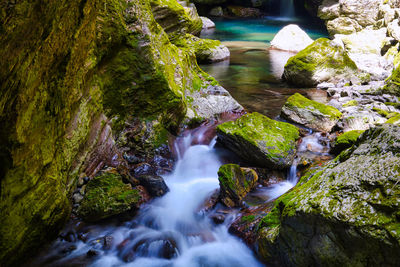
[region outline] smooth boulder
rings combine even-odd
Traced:
[[[301,29],[298,25],[290,24],[281,29],[275,36],[271,42],[271,48],[281,50],[294,52],[298,52],[304,49],[309,45],[313,43],[313,40],[308,36],[306,32]]]
[[[292,165],[296,150],[296,142],[299,137],[299,132],[296,126],[286,123],[273,120],[261,114],[254,112],[243,116],[235,121],[226,122],[217,127],[217,142],[233,152],[251,165],[261,167],[268,167],[282,169],[287,168]]]
[[[234,164],[226,164],[221,166],[218,172],[218,176],[220,187],[220,198],[223,203],[228,207],[236,207],[241,206],[243,199],[256,185],[258,179],[258,175],[253,169],[247,168],[242,168],[238,165]]]
[[[319,131],[330,132],[335,125],[342,116],[341,112],[337,109],[333,107],[311,100],[305,97],[298,93],[296,93],[288,98],[286,103],[282,108],[281,112],[281,116],[289,120],[313,129]]]
[[[258,237],[258,253],[266,263],[289,266],[396,266],[400,261],[400,191],[399,181],[400,173],[400,127],[389,124],[369,129],[359,137],[356,145],[342,153],[333,161],[321,169],[315,171],[301,178],[298,185],[275,201],[273,210],[262,220],[259,226]]]
[[[343,47],[326,38],[319,38],[306,48],[294,56],[290,58],[285,66],[283,77],[290,84],[301,87],[313,87],[320,83],[325,82],[336,83],[349,80],[357,74],[357,67],[353,60],[348,55],[343,48]]]
[[[158,197],[162,196],[167,193],[170,190],[162,177],[157,175],[143,175],[138,177],[138,179],[140,182],[147,190],[153,197]]]
[[[331,152],[335,154],[339,154],[342,151],[350,147],[355,144],[358,138],[364,131],[362,130],[353,130],[344,133],[338,136],[331,145]]]

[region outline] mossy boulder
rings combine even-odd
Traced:
[[[390,117],[385,123],[391,124],[400,125],[400,113],[391,114],[394,115]]]
[[[337,154],[346,149],[351,147],[354,143],[355,144],[358,138],[364,131],[362,130],[353,130],[344,133],[338,136],[331,145],[331,152]]]
[[[299,132],[296,126],[286,123],[273,120],[261,114],[254,112],[243,116],[235,121],[226,122],[217,127],[218,142],[230,150],[250,164],[261,167],[269,167],[281,169],[287,168],[292,164],[296,150],[296,142],[299,137]]]
[[[255,170],[248,168],[242,168],[238,165],[234,164],[226,164],[221,166],[218,172],[218,177],[220,185],[220,198],[223,203],[228,207],[234,207],[241,206],[243,199],[256,185],[257,179],[258,181],[258,176]]]
[[[205,39],[199,38],[190,34],[185,34],[184,38],[180,38],[179,40],[174,41],[174,44],[181,48],[188,50],[195,54],[198,63],[210,63],[222,61],[227,59],[230,57],[230,53],[229,49],[218,40]]]
[[[117,173],[109,172],[105,172],[93,178],[87,185],[85,195],[77,211],[79,216],[85,220],[92,222],[97,221],[130,211],[134,211],[138,209],[141,198],[138,190],[132,188],[132,186],[123,182],[122,176]]]
[[[334,161],[307,177],[303,177],[298,185],[275,201],[273,210],[260,222],[258,234],[258,253],[267,264],[294,266],[396,266],[400,260],[400,194],[400,127],[393,125],[385,125],[369,129],[361,135],[353,147],[341,153]]]
[[[164,30],[168,35],[171,40],[181,38],[186,34],[192,34],[196,35],[200,33],[202,29],[202,21],[195,9],[189,7],[185,7],[180,4],[177,0],[150,0],[153,15],[158,24],[162,26]]]
[[[290,84],[301,87],[312,87],[323,82],[337,82],[343,80],[348,80],[357,74],[357,66],[351,59],[341,46],[326,38],[319,38],[297,54],[289,59],[284,69],[283,78]]]
[[[289,120],[313,129],[319,131],[330,132],[331,130],[342,116],[341,112],[335,108],[309,99],[305,97],[298,93],[296,93],[288,98],[285,104],[282,108],[281,112],[281,116]]]

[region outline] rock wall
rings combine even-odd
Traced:
[[[196,92],[217,82],[199,69],[196,63],[195,56],[173,45],[168,38],[175,32],[174,38],[179,38],[179,34],[200,32],[201,24],[195,15],[172,0],[167,1],[97,0],[61,1],[3,1],[0,5],[1,22],[0,27],[0,120],[0,174],[1,178],[0,229],[0,266],[15,266],[34,254],[43,243],[55,237],[70,215],[70,196],[76,185],[78,176],[91,176],[106,165],[124,169],[125,164],[114,139],[122,138],[119,134],[132,120],[154,125],[147,150],[166,142],[166,132],[176,133],[186,114],[186,107],[191,103],[185,99],[185,92]],[[160,11],[168,17],[184,17],[187,21],[173,27],[169,24],[160,22]],[[160,10],[155,20],[153,10]],[[117,144],[124,144],[120,139]]]

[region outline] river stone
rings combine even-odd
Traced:
[[[206,30],[209,29],[214,28],[216,27],[214,22],[210,19],[206,17],[202,17],[201,15],[200,19],[202,20],[202,30]]]
[[[296,93],[287,99],[287,101],[282,108],[281,112],[281,116],[289,120],[313,129],[319,131],[330,132],[342,115],[340,111],[335,108],[309,99],[305,97],[298,93]]]
[[[144,176],[139,176],[138,179],[140,182],[147,190],[153,197],[159,197],[165,194],[169,191],[169,189],[164,180],[163,177],[156,175],[142,175]]]
[[[301,51],[309,45],[313,43],[313,40],[308,36],[306,32],[301,29],[298,25],[290,24],[281,29],[275,36],[271,42],[271,47],[277,49],[295,52]]]
[[[223,203],[228,207],[234,207],[241,206],[243,199],[256,185],[258,179],[258,175],[253,169],[247,168],[242,168],[238,165],[234,164],[226,164],[221,166],[218,172],[218,176],[220,187],[220,198]]]
[[[273,120],[261,114],[254,112],[243,116],[235,121],[226,122],[217,127],[218,143],[229,149],[244,160],[255,166],[262,167],[267,167],[283,169],[291,166],[296,152],[296,142],[299,137],[299,132],[296,126],[286,123]]]
[[[341,154],[333,161],[322,169],[301,178],[298,185],[275,201],[273,210],[261,221],[258,233],[258,253],[266,263],[288,266],[397,266],[400,261],[400,194],[400,126],[384,125],[369,130],[362,134],[355,145]]]
[[[320,38],[315,41],[305,49],[289,59],[284,69],[283,78],[291,84],[301,87],[311,87],[315,86],[319,83],[326,82],[331,82],[336,83],[340,81],[346,81],[356,75],[357,69],[356,65],[340,45],[326,38]]]
[[[94,178],[87,184],[86,193],[77,211],[78,215],[85,220],[93,222],[132,210],[137,209],[141,198],[140,197],[138,190],[132,188],[130,184],[123,183],[121,175],[113,171],[114,172],[104,172]]]
[[[260,9],[250,7],[236,6],[228,6],[227,9],[230,15],[232,15],[236,17],[245,18],[251,18],[260,17],[262,14],[260,10]]]

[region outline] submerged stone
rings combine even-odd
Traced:
[[[281,116],[287,119],[318,131],[330,132],[342,115],[340,111],[335,108],[309,99],[305,97],[298,93],[296,93],[288,98],[286,104],[282,107]]]
[[[104,172],[91,180],[87,185],[85,195],[78,210],[78,215],[87,221],[96,221],[110,217],[118,214],[137,209],[141,199],[138,190],[132,188],[130,184],[123,183],[121,175],[109,172]]]
[[[243,160],[259,167],[268,167],[281,169],[289,167],[292,163],[296,152],[296,142],[299,137],[299,132],[296,126],[286,123],[273,120],[261,114],[254,112],[243,116],[235,121],[227,122],[222,124],[217,127],[218,142],[242,158]]]
[[[400,203],[400,126],[387,124],[379,127],[369,129],[359,137],[356,145],[340,154],[335,160],[324,167],[301,178],[299,184],[275,201],[273,210],[260,222],[258,234],[258,254],[265,259],[266,263],[290,266],[395,266],[400,262]]]
[[[246,168],[242,168],[238,165],[234,164],[226,164],[221,166],[218,172],[218,177],[220,185],[220,197],[222,202],[228,207],[232,207],[241,206],[243,199],[255,186],[258,179],[257,173],[252,169]]]
[[[312,87],[323,82],[338,82],[344,80],[348,80],[357,74],[357,66],[350,58],[341,46],[326,38],[320,38],[294,56],[290,58],[285,66],[283,77],[288,83],[301,87]]]

